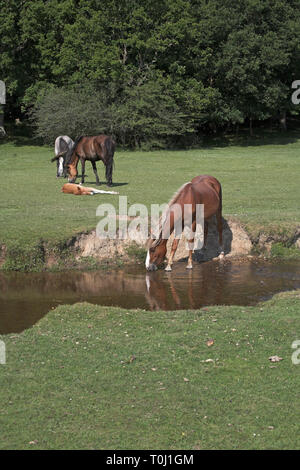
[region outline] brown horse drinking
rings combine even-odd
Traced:
[[[184,212],[185,207],[189,207],[191,211],[189,221],[191,225],[189,228],[195,233],[196,225],[196,212],[197,204],[204,204],[204,247],[206,245],[208,230],[208,219],[216,214],[219,239],[219,243],[221,251],[219,258],[224,258],[222,235],[222,192],[221,185],[217,179],[208,175],[201,175],[192,179],[191,182],[185,183],[176,193],[168,204],[164,219],[157,238],[149,238],[147,243],[148,247],[148,251],[145,265],[148,271],[154,270],[164,261],[167,250],[167,242],[170,235],[175,229],[178,216],[178,207],[181,216]],[[171,271],[174,256],[179,242],[179,238],[174,237],[166,269],[167,271]],[[192,269],[192,256],[193,250],[189,245],[189,254],[187,268]],[[178,223],[182,224],[181,230],[183,230],[185,221],[183,220]],[[194,237],[187,241],[191,244],[194,243]]]
[[[100,184],[96,166],[97,161],[102,160],[106,168],[106,178],[108,187],[112,185],[112,178],[113,160],[115,148],[115,143],[110,136],[102,135],[96,136],[82,136],[77,139],[71,149],[67,152],[65,160],[65,166],[69,174],[68,180],[71,184],[75,182],[78,174],[77,167],[80,158],[82,170],[81,183],[84,183],[85,161],[88,160],[91,162],[96,179],[96,185]]]

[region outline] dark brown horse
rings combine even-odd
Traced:
[[[216,215],[219,238],[219,242],[221,250],[220,258],[224,257],[222,234],[222,192],[221,185],[217,179],[208,175],[201,175],[192,179],[191,182],[185,183],[176,193],[168,204],[162,224],[157,239],[149,238],[147,243],[148,251],[146,261],[146,267],[149,271],[154,270],[164,261],[167,250],[167,242],[170,234],[174,231],[178,217],[178,207],[180,210],[180,224],[182,224],[181,230],[183,230],[185,222],[181,216],[184,212],[185,207],[189,207],[191,211],[190,224],[194,235],[196,228],[196,214],[197,204],[204,204],[204,247],[206,245],[208,230],[208,220],[214,215]],[[173,258],[179,242],[179,238],[174,237],[166,270],[170,271],[172,267]],[[193,250],[189,247],[189,255],[187,268],[192,269],[192,256]],[[187,241],[194,244],[194,237]]]
[[[77,168],[79,160],[81,161],[82,172],[81,183],[84,183],[85,161],[88,160],[91,162],[96,179],[96,185],[100,184],[96,166],[97,161],[102,160],[106,168],[106,179],[108,187],[112,185],[112,180],[113,160],[115,148],[115,143],[110,136],[102,135],[96,136],[82,136],[77,139],[71,149],[67,152],[65,160],[65,166],[69,175],[68,181],[71,183],[75,183],[78,173]]]

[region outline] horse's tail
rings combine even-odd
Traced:
[[[106,152],[107,162],[111,160],[113,160],[115,149],[115,144],[114,140],[110,137],[107,137],[104,142],[105,150]]]
[[[223,229],[222,210],[222,188],[220,183],[219,192],[219,206],[218,210],[216,214],[217,222],[217,226],[219,237],[219,245],[221,248],[221,254],[223,253],[224,256],[223,237]]]
[[[219,199],[219,211],[222,216],[222,188],[220,184]]]
[[[105,154],[106,174],[106,179],[108,184],[112,184],[112,175],[114,163],[115,142],[114,141],[111,137],[107,137],[104,142]]]
[[[218,214],[222,215],[222,187],[220,182],[214,178],[214,181],[210,181],[210,184],[216,193],[219,199],[219,205],[217,211]]]

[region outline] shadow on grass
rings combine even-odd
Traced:
[[[204,136],[201,148],[205,148],[228,147],[233,146],[250,147],[270,145],[286,145],[297,142],[300,136],[300,130],[296,129],[284,131],[261,129],[255,129],[252,137],[247,130],[243,128],[238,135],[234,134],[222,134],[214,136]]]
[[[115,187],[128,185],[130,183],[126,182],[122,182],[124,183],[111,183],[113,184],[109,187]],[[91,185],[96,185],[96,181],[86,181],[85,180],[84,185],[88,184]],[[106,181],[100,181],[100,186],[103,185],[107,185]],[[80,176],[77,177],[80,178]]]
[[[252,147],[270,145],[287,145],[295,142],[299,139],[300,133],[299,124],[297,120],[295,123],[291,122],[290,127],[286,132],[277,128],[271,129],[260,127],[253,129],[253,135],[251,136],[248,128],[240,128],[238,135],[234,132],[220,132],[214,135],[199,135],[196,137],[194,142],[189,144],[188,141],[182,140],[183,144],[179,143],[174,138],[174,145],[168,146],[164,150],[177,151],[192,149],[205,149],[222,148],[234,146],[248,147]],[[0,138],[0,144],[12,143],[18,147],[27,146],[44,146],[43,139],[34,136],[32,128],[25,124],[15,125],[8,123],[5,127],[7,134],[5,137]],[[129,149],[118,146],[118,151],[125,151]],[[129,151],[134,151],[134,148]]]
[[[41,138],[36,136],[34,127],[24,120],[24,121],[20,122],[16,124],[15,122],[11,121],[6,121],[4,124],[6,133],[6,137],[0,138],[0,145],[3,144],[11,143],[18,147],[29,146],[46,146]],[[53,146],[54,148],[54,141]]]

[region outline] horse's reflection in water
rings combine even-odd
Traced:
[[[193,297],[193,293],[192,272],[190,272],[185,281],[187,281],[188,285],[184,284],[187,288],[183,295],[171,276],[168,276],[164,283],[155,277],[155,274],[146,274],[146,285],[147,289],[145,295],[147,301],[151,310],[165,310],[180,309],[184,309],[187,302],[188,302],[190,308],[195,308],[195,302]]]
[[[182,275],[173,276],[171,273],[166,274],[163,279],[154,272],[147,273],[145,277],[146,288],[145,297],[151,310],[193,309],[200,308],[208,304],[222,304],[223,295],[227,288],[228,282],[230,282],[230,272],[224,277],[225,271],[230,271],[230,264],[218,266],[219,275],[215,277],[216,271],[216,266],[213,262],[210,270],[206,265],[204,269],[186,272]]]
[[[222,263],[211,261],[196,264],[193,270],[186,271],[185,263],[178,262],[172,272],[158,271],[145,274],[143,266],[135,266],[130,269],[114,271],[104,270],[82,272],[78,271],[30,273],[10,273],[0,272],[0,334],[20,332],[36,323],[42,317],[59,304],[72,304],[76,302],[90,302],[98,305],[115,306],[128,309],[165,310],[197,309],[209,305],[251,305],[280,291],[299,289],[299,262],[266,263],[261,260],[246,261],[232,260],[228,259]]]
[[[158,310],[167,309],[167,297],[166,292],[165,285],[159,280],[152,274],[146,274],[145,280],[146,284],[146,288],[145,297],[148,303],[151,310]]]

